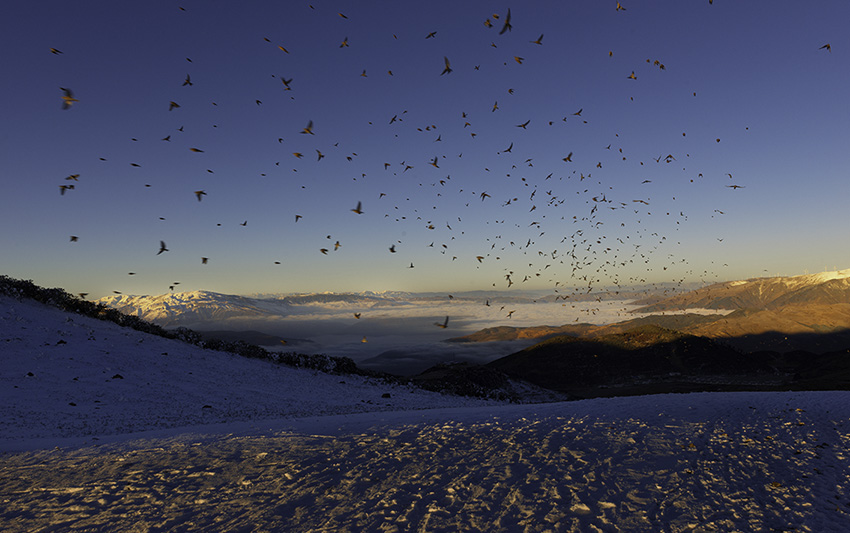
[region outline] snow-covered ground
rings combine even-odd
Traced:
[[[532,405],[507,405],[447,397],[350,376],[330,376],[204,350],[27,302],[0,297],[0,531],[831,531],[850,531],[850,392],[773,393],[713,393],[653,396]]]

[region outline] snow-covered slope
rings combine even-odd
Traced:
[[[446,396],[417,389],[401,388],[355,376],[334,376],[200,348],[174,340],[157,337],[80,315],[71,314],[28,300],[20,301],[0,295],[0,377],[4,386],[0,390],[0,449],[14,448],[23,440],[74,437],[92,438],[149,430],[203,424],[325,414],[467,405],[485,405],[479,401]]]
[[[437,395],[356,378],[296,370],[198,348],[23,301],[0,296],[0,450],[18,451],[0,454],[0,529],[11,532],[52,531],[753,531],[846,532],[850,523],[850,392],[764,393],[709,393],[606,399],[536,405],[500,405]]]

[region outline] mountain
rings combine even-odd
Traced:
[[[850,345],[850,269],[811,275],[754,279],[719,283],[660,300],[652,298],[632,302],[641,306],[632,313],[656,313],[607,325],[577,324],[559,326],[511,327],[487,328],[466,336],[449,339],[454,342],[484,342],[521,339],[544,339],[560,335],[590,338],[623,332],[638,326],[652,325],[719,340],[744,352],[771,350],[783,352],[802,350],[819,353],[843,349]],[[683,312],[698,309],[715,310],[713,314]]]
[[[845,390],[850,388],[850,349],[846,348],[821,354],[798,351],[783,353],[772,351],[760,351],[745,354],[724,342],[651,325],[643,325],[619,333],[605,334],[592,338],[565,336],[552,337],[525,349],[487,364],[487,368],[498,371],[515,380],[520,380],[577,398],[681,392],[751,390]]]
[[[787,277],[756,278],[747,280],[718,283],[659,301],[643,301],[639,300],[633,303],[643,306],[631,312],[637,313],[653,313],[666,311],[695,309],[735,310],[752,308],[761,309],[777,309],[785,306],[799,304],[818,304],[822,305],[843,304],[850,304],[850,268],[841,271],[825,272],[818,274]]]
[[[146,320],[165,326],[211,321],[217,321],[237,317],[260,317],[271,313],[286,314],[290,304],[275,300],[261,300],[232,295],[227,295],[206,291],[194,291],[190,292],[181,292],[152,296],[137,296],[119,295],[102,298],[96,302],[116,309],[125,314],[134,315]]]
[[[705,376],[770,374],[771,370],[765,357],[742,357],[741,353],[713,340],[651,325],[645,325],[623,332],[582,339],[570,336],[553,337],[516,353],[489,363],[489,367],[549,389],[584,397],[590,389],[617,387],[630,387],[642,383],[678,381],[685,375],[687,380]]]
[[[300,313],[305,306],[320,306],[327,308],[352,306],[369,307],[379,305],[387,307],[403,305],[404,300],[400,299],[400,293],[387,294],[369,293],[322,293],[283,295],[259,298],[224,294],[207,291],[193,291],[141,296],[118,295],[101,298],[96,302],[120,311],[166,327],[191,324],[218,322],[233,318],[248,319],[274,316],[279,317]]]

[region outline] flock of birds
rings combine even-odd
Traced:
[[[396,222],[412,222],[432,232],[444,225],[451,236],[441,243],[436,239],[420,245],[434,250],[453,262],[465,257],[475,265],[501,260],[509,254],[518,252],[525,258],[502,271],[500,283],[492,282],[493,287],[507,288],[530,281],[543,279],[551,283],[555,293],[567,303],[571,296],[590,293],[611,279],[617,288],[648,282],[646,277],[632,276],[624,280],[619,272],[635,264],[643,264],[646,272],[688,261],[669,254],[656,264],[651,261],[654,254],[666,247],[667,236],[644,226],[642,222],[653,214],[651,197],[625,198],[601,178],[604,160],[583,168],[575,168],[572,150],[559,158],[563,165],[560,169],[538,174],[533,157],[524,158],[514,152],[514,141],[494,153],[494,159],[511,158],[506,182],[491,181],[492,188],[471,191],[450,174],[418,185],[422,188],[414,194],[422,197],[429,186],[435,191],[434,200],[439,202],[450,196],[472,195],[479,207],[493,201],[501,208],[525,206],[529,209],[523,216],[536,217],[524,226],[528,233],[522,242],[496,231],[473,251],[467,246],[453,246],[451,242],[465,233],[460,229],[468,223],[460,216],[440,222],[417,209],[405,210],[401,201],[391,208],[371,207],[375,211],[385,210],[384,218]],[[443,134],[461,132],[477,138],[473,116],[481,110],[462,111],[455,129],[430,123],[413,128],[417,134],[431,134],[427,143],[432,146],[442,146]],[[529,32],[526,28],[514,28],[511,9],[502,14],[496,13],[482,18],[485,27],[494,31],[493,49],[500,46],[495,42],[516,33]],[[81,102],[71,88],[61,87],[61,110],[86,113],[84,108],[72,111]],[[405,158],[401,163],[383,163],[383,170],[397,176],[404,176],[420,164]],[[559,122],[588,124],[583,108],[577,105],[577,110],[547,122],[551,127]],[[441,172],[452,163],[444,149],[423,163]],[[456,76],[459,68],[443,55],[442,70],[434,68],[435,78]],[[312,147],[316,154],[314,164],[318,164],[340,147],[338,143]],[[280,81],[282,94],[293,94],[297,90],[295,78],[271,74]],[[498,228],[512,225],[519,230],[521,217],[505,217],[484,221]],[[344,245],[327,234],[328,244],[316,246],[318,253],[328,256]],[[681,164],[673,152],[648,158],[661,166]],[[664,210],[673,230],[689,219],[685,213]],[[311,119],[298,133],[306,139],[321,137],[320,130]],[[619,136],[614,132],[613,142],[604,148],[615,156],[613,161],[627,161],[623,147],[613,146]],[[71,173],[59,187],[61,196],[73,190],[81,175]],[[400,110],[387,117],[387,126],[402,127],[407,110]],[[530,32],[524,46],[545,47],[543,33]],[[188,72],[182,80],[175,80],[175,86],[189,93],[196,82]],[[522,65],[534,50],[522,55],[507,54],[504,64]],[[536,243],[547,234],[557,234],[555,247],[544,249]],[[638,82],[638,68],[622,73],[623,84]],[[399,254],[408,243],[398,240],[388,245],[388,253]],[[358,200],[349,211],[360,217],[367,213],[363,200]],[[709,271],[697,272],[687,270],[676,282],[681,284],[689,276],[708,276]],[[667,66],[659,59],[646,59],[646,64],[666,72]],[[533,127],[532,118],[511,126],[518,132]],[[173,100],[163,107],[174,114],[180,113],[181,104]],[[206,188],[192,191],[198,203],[208,196]],[[357,45],[346,36],[340,42],[339,49],[348,49]],[[439,28],[422,36],[425,40],[438,39]],[[156,256],[171,251],[161,239]],[[727,181],[724,186],[732,190],[743,189],[744,185]],[[390,194],[381,191],[373,202],[386,202]],[[486,110],[496,114],[501,108],[498,99]],[[447,328],[450,320],[447,315],[444,321],[435,323],[436,327]],[[628,9],[616,1],[611,10],[618,12]],[[304,159],[304,151],[292,152],[295,161]],[[402,263],[409,269],[416,267],[409,257]],[[492,164],[484,160],[483,172],[490,173]],[[201,256],[198,263],[206,266],[212,259]],[[650,186],[645,172],[638,184]],[[296,212],[293,216],[297,225],[305,216]],[[290,50],[282,44],[276,47],[287,56]],[[353,162],[359,154],[352,152],[344,157]],[[568,202],[573,207],[567,215],[562,208]],[[202,154],[204,149],[191,147],[190,152]],[[514,95],[514,87],[505,87],[506,94]],[[831,44],[824,44],[821,49],[831,53]],[[51,54],[64,54],[60,49],[50,48]],[[691,182],[704,176],[698,173],[689,178]],[[173,132],[160,140],[170,143]],[[577,212],[575,205],[585,205],[584,212]],[[417,169],[419,179],[430,176]],[[341,19],[348,20],[348,14],[336,13]],[[78,242],[79,236],[71,235],[70,242]],[[722,216],[725,212],[715,208],[714,212]],[[262,106],[262,100],[255,99],[256,106]],[[612,232],[606,224],[618,227]],[[168,285],[172,291],[179,282]],[[271,39],[264,37],[265,42],[274,44]],[[360,76],[368,77],[364,68]],[[471,69],[479,72],[480,64]]]

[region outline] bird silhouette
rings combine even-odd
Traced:
[[[452,72],[453,70],[450,66],[450,61],[445,55],[444,58],[445,67],[441,73],[441,75]]]
[[[69,109],[73,103],[80,101],[73,97],[73,93],[70,89],[59,87],[65,93],[62,97],[63,103],[62,109],[65,110]]]
[[[356,207],[356,208],[350,210],[353,212],[357,214],[363,214],[362,208],[362,204],[359,200]]]
[[[160,241],[160,248],[156,255],[159,255],[165,252],[169,251],[164,241]]]
[[[434,324],[439,327],[445,329],[447,328],[449,320],[449,316],[446,316],[445,321],[441,323],[439,322],[435,322]]]
[[[507,31],[512,31],[512,26],[510,22],[511,20],[511,13],[510,8],[508,8],[505,20],[504,21],[503,26],[499,33],[500,35],[505,33]]]

